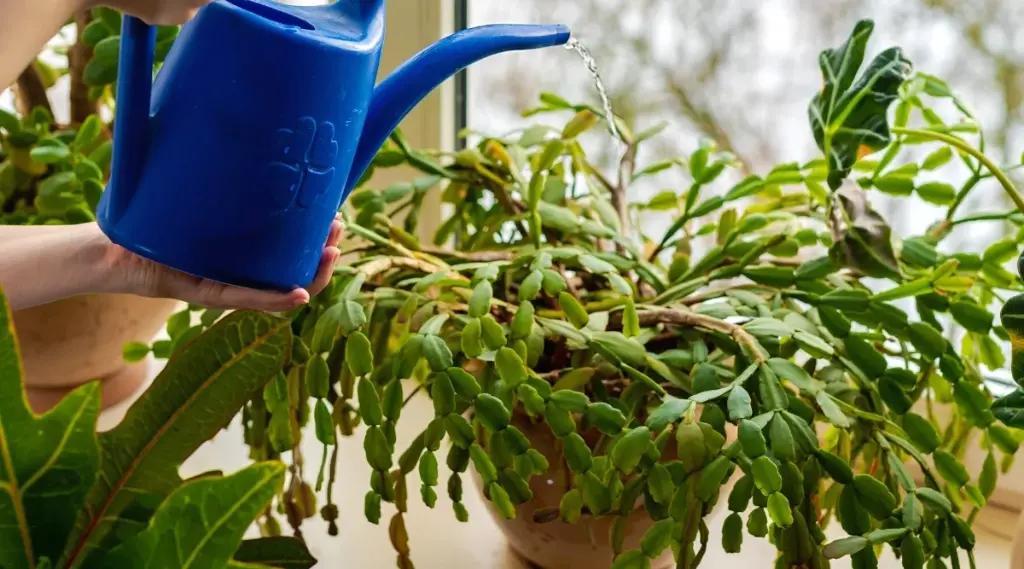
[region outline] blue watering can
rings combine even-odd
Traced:
[[[339,0],[327,6],[289,6],[270,0],[216,0],[202,8],[182,30],[153,83],[155,29],[130,16],[123,21],[111,179],[98,210],[98,224],[112,241],[142,256],[193,275],[233,285],[284,291],[308,285],[313,279],[335,214],[393,130],[418,102],[449,77],[478,60],[502,52],[567,44],[571,34],[565,26],[495,25],[463,30],[425,49],[375,87],[385,30],[385,0]]]

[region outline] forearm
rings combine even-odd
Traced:
[[[0,0],[0,92],[14,83],[20,73],[30,64],[45,45],[84,2],[80,0]]]
[[[59,233],[65,230],[63,225],[24,225],[10,226],[0,225],[0,251],[6,250],[6,246],[17,240],[39,238],[40,235],[54,233]]]
[[[0,283],[11,307],[16,310],[47,303],[77,295],[98,292],[104,288],[107,266],[105,255],[108,250],[103,237],[94,224],[69,226],[0,226]]]

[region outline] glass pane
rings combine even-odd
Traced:
[[[679,216],[694,181],[688,167],[691,156],[702,144],[736,156],[735,167],[702,188],[696,203],[724,194],[748,174],[767,176],[778,164],[805,164],[822,156],[809,122],[808,107],[824,83],[818,55],[825,49],[840,47],[861,18],[873,19],[874,30],[866,51],[867,62],[891,46],[900,46],[916,71],[942,78],[966,109],[936,87],[927,89],[919,96],[937,115],[917,110],[912,98],[909,126],[928,127],[940,119],[945,125],[981,123],[985,139],[965,129],[957,133],[1001,164],[1019,184],[1024,136],[1024,38],[1017,32],[1024,23],[1024,12],[1007,0],[991,0],[982,12],[965,3],[942,1],[750,0],[521,0],[517,2],[473,2],[470,7],[471,25],[512,22],[565,23],[593,53],[617,113],[635,133],[665,121],[668,128],[641,148],[636,162],[640,170],[665,159],[678,159],[679,163],[629,186],[633,237],[645,236],[657,244]],[[1018,225],[1005,220],[1013,205],[989,173],[974,185],[971,170],[953,153],[948,161],[923,169],[926,157],[943,147],[933,142],[905,147],[892,162],[876,172],[869,162],[882,160],[881,151],[862,158],[869,163],[851,174],[847,183],[863,187],[870,202],[893,229],[896,240],[929,235],[936,223],[995,213],[984,220],[953,224],[951,233],[938,245],[941,252],[966,251],[981,253],[993,242],[1018,232]],[[522,112],[538,105],[541,92],[553,92],[572,102],[600,106],[592,81],[580,60],[565,49],[550,49],[501,55],[471,68],[469,78],[469,128],[492,136],[539,121],[561,127],[571,114],[522,118]],[[602,166],[607,179],[614,180],[622,151],[598,128],[581,138],[586,152]],[[695,259],[714,245],[719,211],[687,224],[674,237],[690,245]],[[806,196],[803,179],[726,204],[740,214],[760,201],[772,203],[788,191]],[[806,200],[790,208],[813,208],[820,221],[803,216],[799,225],[826,236],[825,207]],[[910,186],[872,182],[901,167],[921,170]],[[801,250],[795,262],[826,252],[821,243]],[[953,196],[966,186],[971,190],[963,202]],[[908,300],[899,305],[914,314],[914,301]],[[888,121],[896,120],[896,103],[889,108]],[[1004,265],[1010,273],[1016,272],[1013,258]]]
[[[471,2],[471,25],[505,22],[566,23],[595,56],[618,113],[637,132],[665,120],[671,125],[639,157],[641,165],[694,152],[702,137],[739,157],[743,172],[765,173],[777,164],[820,157],[808,124],[807,106],[822,84],[817,55],[823,49],[840,45],[859,18],[871,17],[876,28],[868,48],[869,57],[894,44],[902,47],[917,69],[943,77],[978,113],[978,118],[989,131],[985,150],[1011,164],[1018,164],[1024,144],[1024,106],[1022,60],[1024,40],[1015,30],[1024,23],[1024,12],[1003,0],[990,1],[984,14],[966,7],[971,3],[823,0],[522,0],[515,2]],[[581,62],[567,51],[553,49],[501,55],[470,69],[469,84],[469,127],[492,134],[525,124],[519,113],[535,105],[541,92],[550,90],[574,102],[597,103],[596,93]],[[899,234],[921,233],[948,209],[913,197],[913,207],[875,192],[871,196]],[[644,201],[666,188],[685,189],[690,180],[683,168],[668,170],[637,185],[629,197]],[[964,213],[973,210],[1004,210],[1012,207],[995,184],[985,181],[964,206]],[[1004,223],[979,224],[975,233],[956,232],[951,248],[995,240],[1005,232]],[[589,152],[599,152],[607,165],[617,158],[604,136],[587,138]],[[948,101],[938,101],[940,110],[953,121],[959,117]],[[953,159],[948,175],[961,177],[967,172]],[[922,156],[935,149],[934,145],[920,149]]]

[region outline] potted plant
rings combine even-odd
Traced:
[[[284,484],[285,466],[277,461],[263,461],[226,476],[214,471],[182,482],[177,470],[189,455],[226,425],[247,400],[261,393],[288,360],[293,336],[286,320],[256,313],[234,313],[179,351],[117,427],[101,434],[95,432],[103,387],[97,380],[77,388],[44,415],[35,415],[28,406],[11,315],[0,292],[0,451],[5,479],[0,487],[0,544],[5,569],[116,567],[126,569],[152,567],[154,562],[182,568],[211,569],[222,567],[282,567],[307,569],[316,563],[300,540],[289,538],[242,540],[244,533]]]
[[[315,483],[300,476],[276,500],[294,530],[315,513],[309,496],[327,483],[327,502],[319,511],[334,533],[339,510],[331,500],[336,436],[360,433],[372,472],[364,515],[377,524],[390,506],[389,532],[401,567],[413,567],[404,518],[414,477],[428,508],[445,492],[457,518],[466,521],[467,472],[501,521],[514,549],[544,569],[578,566],[626,568],[699,567],[709,544],[708,513],[727,507],[720,547],[736,553],[750,537],[769,539],[779,551],[775,567],[829,567],[830,560],[850,555],[854,568],[876,567],[878,555],[891,551],[908,568],[974,566],[972,522],[1018,451],[1024,391],[995,401],[982,373],[1005,365],[1001,344],[1015,337],[1019,296],[1007,302],[999,326],[992,310],[1023,286],[1003,265],[1017,253],[1018,235],[992,244],[979,253],[940,252],[952,228],[988,219],[1024,222],[1020,211],[964,216],[959,207],[980,182],[994,179],[1024,212],[1024,203],[1003,170],[986,157],[978,124],[946,83],[913,69],[900,48],[889,48],[863,63],[873,24],[863,20],[844,43],[820,54],[824,88],[809,103],[810,126],[823,158],[777,166],[764,175],[738,176],[731,156],[705,143],[687,158],[642,164],[641,149],[660,129],[634,133],[619,123],[625,153],[616,171],[608,174],[588,160],[578,137],[601,123],[602,111],[546,94],[533,113],[562,113],[571,118],[560,131],[540,124],[450,155],[412,149],[396,131],[373,167],[413,166],[425,174],[412,182],[374,190],[371,171],[345,209],[357,259],[314,301],[290,315],[296,339],[291,360],[266,393],[246,404],[242,419],[253,459],[264,460],[288,451],[299,466],[298,441],[309,421],[325,449]],[[943,205],[948,214],[925,233],[898,238],[868,200],[876,192]],[[403,386],[430,394],[436,416],[407,449],[396,449],[395,425],[409,396]],[[661,193],[645,204],[629,203],[630,188],[639,180],[670,168],[683,168],[692,180],[688,187]],[[417,205],[433,190],[454,210],[429,245],[414,238]],[[671,212],[675,219],[664,234],[650,237],[635,217],[650,210]],[[988,457],[975,473],[961,463],[969,439],[978,441]],[[196,326],[177,326],[177,337],[200,335],[221,314],[205,311]],[[938,172],[957,159],[970,173],[955,185]],[[264,536],[281,533],[272,509],[260,523]],[[946,120],[932,106],[951,102],[957,116]]]
[[[110,123],[106,119],[114,102],[112,85],[116,78],[121,14],[112,9],[98,8],[77,14],[61,33],[75,38],[69,43],[58,38],[55,49],[46,51],[20,75],[14,88],[17,114],[0,109],[0,225],[52,225],[94,222],[97,203],[109,176],[112,141]],[[175,301],[116,295],[98,295],[71,299],[15,312],[30,399],[36,408],[45,408],[75,387],[95,378],[104,380],[104,405],[110,405],[132,394],[146,378],[146,366],[130,366],[122,357],[122,348],[127,342],[152,340],[178,305]],[[48,90],[64,76],[68,84],[68,99],[61,103],[69,109],[69,122],[56,124]],[[158,64],[177,32],[177,27],[161,27]],[[66,66],[49,64],[65,57]]]

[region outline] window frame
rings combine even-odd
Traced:
[[[384,45],[378,80],[382,79],[399,65],[436,41],[466,27],[468,22],[468,0],[420,0],[409,2],[398,0],[387,4],[387,38]],[[452,151],[461,148],[463,142],[459,135],[467,123],[467,84],[466,71],[462,71],[425,98],[402,122],[400,126],[407,140],[413,147],[438,149]],[[421,239],[430,240],[440,225],[442,217],[442,207],[439,192],[431,192],[421,208],[418,235]],[[409,179],[417,174],[406,168],[376,173],[374,186],[380,188]]]
[[[468,126],[468,70],[464,69],[456,75],[454,87],[455,91],[455,122],[454,126],[455,132],[455,142],[456,150],[462,150],[467,143],[461,134]],[[452,0],[454,4],[454,31],[464,30],[469,27],[469,9],[468,0]]]

